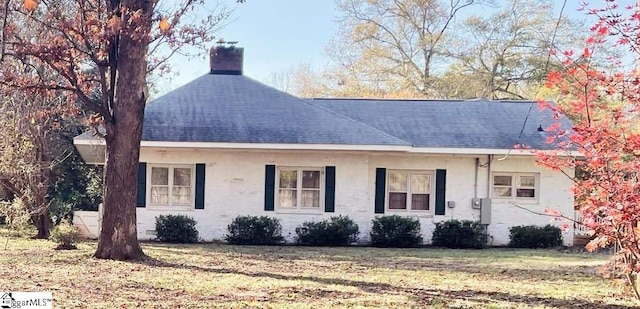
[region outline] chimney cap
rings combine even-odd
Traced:
[[[226,41],[222,38],[221,38],[215,43],[219,46],[221,46],[228,45],[232,47],[236,45],[239,42],[237,41]]]

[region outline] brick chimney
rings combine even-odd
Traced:
[[[230,42],[225,46],[219,42],[219,45],[210,49],[210,74],[232,75],[242,75],[243,65],[243,48],[234,47],[235,42]]]

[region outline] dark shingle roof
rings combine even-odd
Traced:
[[[538,127],[546,128],[558,120],[553,120],[551,111],[539,109],[536,101],[492,101],[484,99],[461,101],[416,100],[380,100],[358,99],[312,99],[308,102],[344,115],[404,140],[417,147],[511,149],[516,143],[542,150],[555,148],[553,144],[547,144],[546,140],[550,133],[538,131]],[[562,119],[562,128],[571,128],[570,122],[566,119]],[[527,119],[522,135],[518,138],[526,117]]]
[[[464,148],[511,149],[516,143],[542,150],[555,148],[545,142],[550,133],[538,131],[538,127],[546,128],[556,121],[552,119],[550,110],[540,111],[535,101],[492,101],[484,99],[463,101],[415,100],[335,99],[300,99],[241,75],[223,75],[207,74],[149,103],[144,110],[143,141],[311,144],[408,146],[434,148]],[[567,129],[572,126],[567,119],[561,119],[563,128]],[[96,138],[88,132],[75,139]]]
[[[405,141],[349,118],[272,88],[242,75],[223,75],[207,74],[151,102],[146,106],[143,127],[143,141],[177,141],[200,142],[318,144],[383,145],[408,145]]]

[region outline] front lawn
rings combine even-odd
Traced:
[[[499,249],[477,250],[341,248],[277,247],[251,247],[207,244],[189,245],[143,244],[143,250],[152,258],[144,262],[117,262],[91,258],[96,243],[82,243],[76,251],[55,251],[51,242],[11,238],[0,256],[0,291],[53,291],[54,308],[94,307],[109,308],[151,307],[172,308],[204,308],[217,306],[227,308],[263,307],[278,308],[372,307],[501,308],[626,308],[637,304],[629,298],[623,299],[620,290],[597,274],[598,267],[604,263],[605,256],[544,251]],[[7,238],[1,237],[0,249],[4,249]]]

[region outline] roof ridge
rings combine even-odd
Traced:
[[[304,102],[304,103],[316,108],[337,116],[349,121],[353,122],[366,127],[376,132],[378,132],[385,136],[390,137],[407,144],[408,145],[413,146],[413,144],[397,136],[391,134],[387,132],[381,130],[362,122],[356,120],[343,114],[331,110],[324,107],[319,106],[306,101],[306,100],[298,98],[299,100]]]
[[[363,98],[355,97],[357,98],[341,97],[315,97],[313,98],[302,98],[303,100],[312,101],[375,101],[388,102],[392,101],[407,102],[427,102],[431,103],[442,102],[452,102],[469,103],[476,102],[499,103],[534,103],[540,100],[528,99],[501,99],[497,100],[484,98],[462,99],[427,99],[411,98],[407,99],[399,98]]]
[[[314,97],[310,98],[302,98],[300,99],[313,101],[318,100],[318,101],[327,100],[342,100],[365,101],[431,101],[435,102],[442,101],[452,101],[450,102],[469,101],[465,99],[431,99],[409,98],[367,98],[357,97],[353,98],[347,97]]]
[[[243,76],[265,86],[273,89],[283,94],[291,97],[307,105],[339,117],[343,119],[365,127],[384,136],[389,137],[406,144],[412,146],[412,143],[409,142],[394,135],[388,133],[369,125],[362,122],[356,120],[343,114],[333,111],[327,108],[316,105],[310,102],[306,99],[301,98],[266,84],[254,79],[247,76]]]

